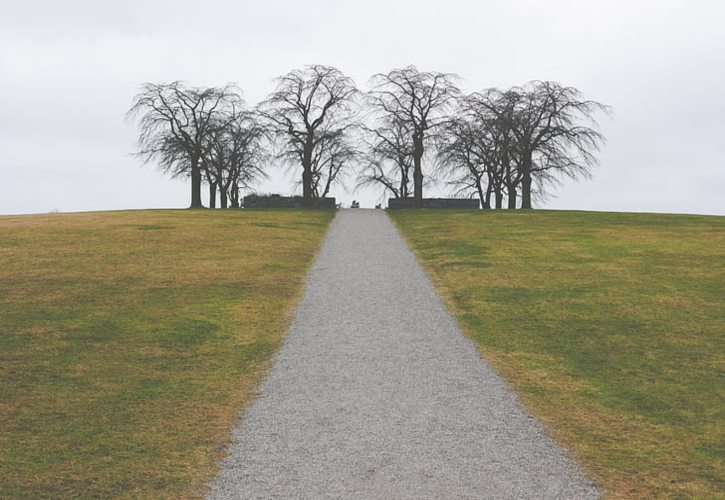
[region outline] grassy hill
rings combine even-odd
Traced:
[[[0,497],[191,497],[201,495],[240,411],[245,407],[282,338],[307,270],[334,213],[287,211],[184,211],[140,211],[0,217]],[[614,497],[719,497],[725,489],[725,217],[564,212],[391,211],[461,325],[559,442],[572,449],[591,475]]]
[[[239,413],[252,396],[255,386],[283,337],[307,270],[334,213],[289,211],[140,211],[0,217],[0,497],[185,497],[201,495]]]
[[[614,497],[723,497],[725,486],[725,236],[725,217],[612,213],[560,212],[396,211],[391,213],[466,333],[480,346],[481,352],[513,386],[529,410],[544,420],[557,440],[573,450],[588,471]]]

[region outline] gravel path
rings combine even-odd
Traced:
[[[230,454],[221,464],[220,474],[211,485],[211,499],[288,497],[303,498],[337,497],[370,498],[597,498],[598,492],[575,466],[564,450],[554,445],[538,422],[526,414],[503,382],[480,357],[472,342],[464,338],[433,290],[432,285],[386,215],[381,210],[345,210],[338,213],[310,275],[304,297],[299,306],[289,334],[258,397],[234,433]]]

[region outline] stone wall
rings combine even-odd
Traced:
[[[252,208],[265,209],[276,208],[284,209],[303,208],[303,198],[300,196],[287,197],[278,195],[249,195],[244,197],[243,204],[244,208]],[[319,198],[312,200],[313,204],[312,208],[323,209],[336,209],[336,199],[333,197]]]
[[[479,209],[480,205],[479,200],[474,198],[423,198],[423,208],[440,209]],[[412,198],[390,198],[388,201],[388,209],[394,209],[415,208],[415,200]]]

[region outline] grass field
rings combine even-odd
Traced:
[[[545,421],[555,438],[574,452],[590,475],[613,497],[721,498],[725,496],[725,244],[725,217],[538,211],[531,212],[390,211],[466,333],[480,345],[481,352],[512,385],[530,411]]]
[[[201,496],[238,414],[252,396],[257,382],[283,337],[295,301],[300,297],[306,272],[334,213],[290,211],[228,211],[140,211],[0,217],[0,497],[114,497],[173,498]]]

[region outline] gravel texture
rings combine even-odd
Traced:
[[[565,451],[552,442],[541,425],[521,408],[515,396],[479,355],[471,340],[464,338],[395,228],[382,210],[343,210],[337,215],[311,273],[288,336],[259,395],[235,431],[229,457],[222,461],[219,475],[211,485],[210,499],[290,497],[299,498],[597,498],[599,492],[582,474]]]

